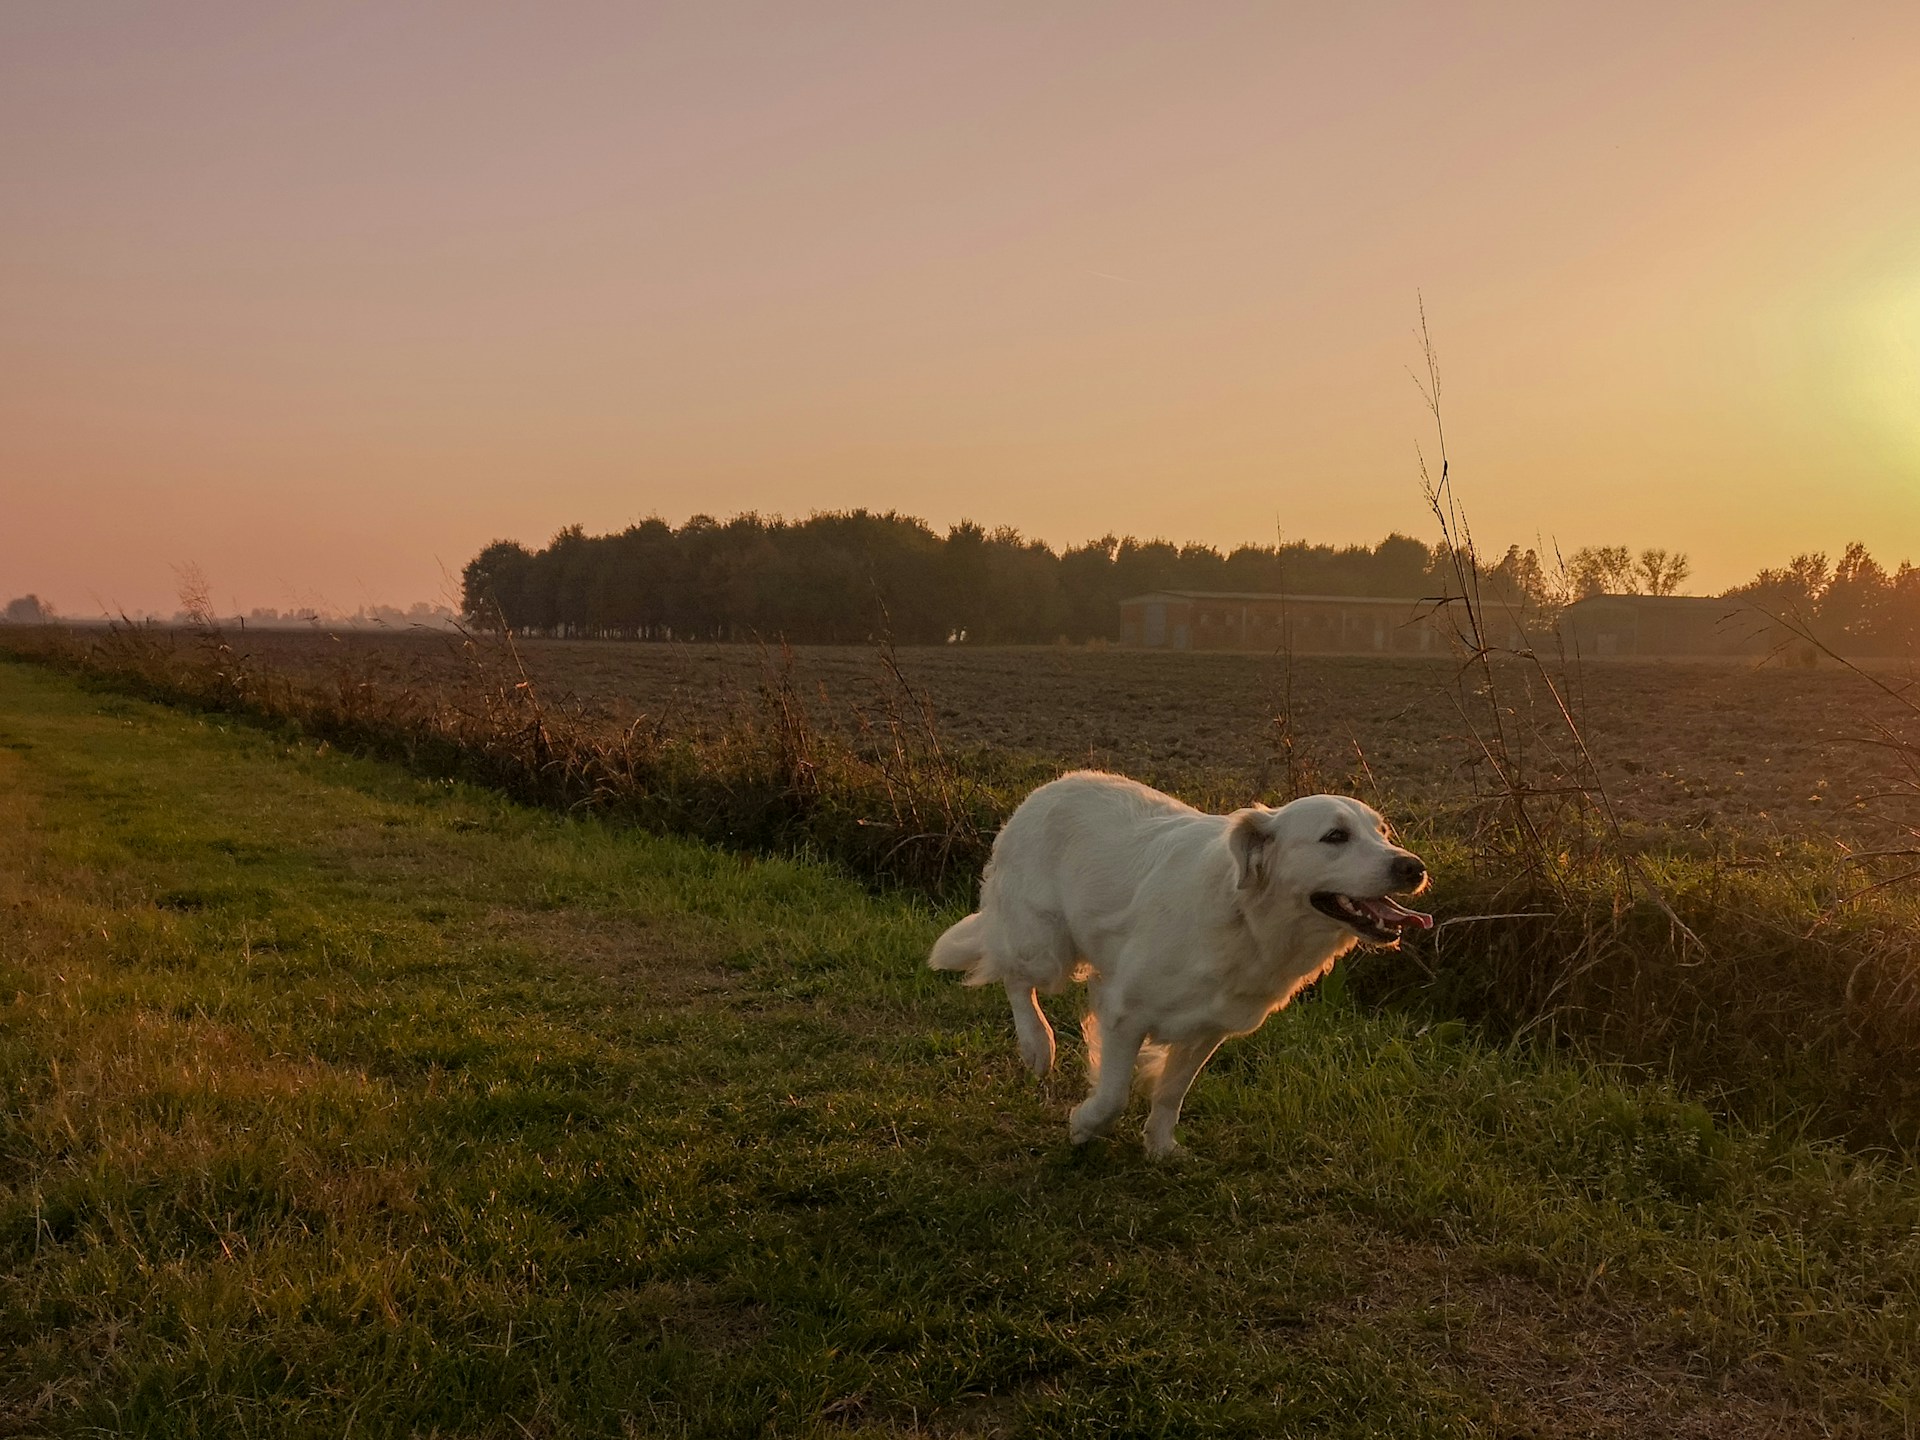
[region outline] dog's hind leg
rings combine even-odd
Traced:
[[[1158,1158],[1173,1154],[1180,1148],[1174,1138],[1174,1131],[1185,1096],[1193,1081],[1219,1045],[1222,1037],[1173,1044],[1168,1047],[1163,1067],[1153,1086],[1150,1110],[1145,1129],[1145,1148],[1148,1155]]]
[[[1091,1015],[1088,1031],[1090,1057],[1093,1062],[1092,1088],[1086,1099],[1069,1114],[1071,1142],[1078,1146],[1105,1132],[1125,1109],[1130,1092],[1135,1062],[1147,1035],[1144,1027],[1124,1021],[1104,1024]]]
[[[1027,981],[1009,978],[1004,984],[1009,1000],[1022,1057],[1037,1076],[1044,1078],[1051,1070],[1055,1055],[1055,1040],[1053,1031],[1038,1001],[1035,988]]]

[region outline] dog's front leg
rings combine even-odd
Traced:
[[[1184,1099],[1193,1081],[1221,1042],[1221,1036],[1170,1045],[1162,1070],[1152,1089],[1151,1106],[1144,1133],[1146,1154],[1155,1157],[1165,1157],[1179,1150],[1174,1134]]]
[[[1083,1144],[1108,1129],[1125,1108],[1129,1097],[1134,1067],[1147,1033],[1145,1026],[1121,1020],[1108,1025],[1103,1019],[1098,1021],[1098,1041],[1092,1087],[1088,1097],[1070,1113],[1070,1137],[1074,1145]]]

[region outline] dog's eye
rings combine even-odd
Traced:
[[[1339,845],[1347,843],[1350,838],[1349,832],[1343,828],[1334,828],[1321,837],[1321,843]]]

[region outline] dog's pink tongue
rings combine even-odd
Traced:
[[[1382,925],[1391,928],[1404,928],[1411,925],[1424,930],[1431,929],[1434,923],[1432,916],[1400,905],[1389,897],[1358,899],[1357,903],[1366,909],[1371,916]]]

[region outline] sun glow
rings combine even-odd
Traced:
[[[1891,458],[1903,468],[1920,463],[1920,276],[1908,275],[1874,288],[1848,314],[1850,381],[1849,388],[1873,439],[1891,452]],[[1910,471],[1901,483],[1911,483]]]

